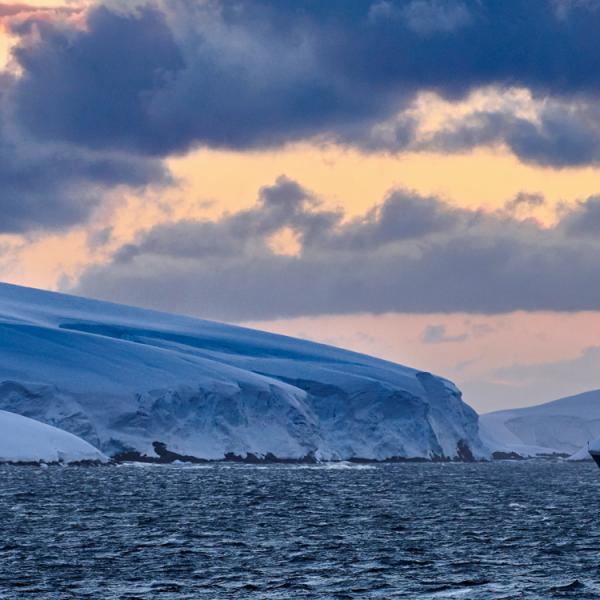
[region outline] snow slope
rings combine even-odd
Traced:
[[[52,463],[68,463],[84,461],[107,462],[108,458],[88,443],[67,432],[23,416],[0,410],[0,462],[23,463],[39,462]]]
[[[599,449],[597,448],[592,448],[592,444],[588,447],[587,443],[583,447],[576,452],[567,458],[570,461],[574,461],[593,460],[589,452],[590,449]],[[599,443],[600,443],[600,440],[595,440]]]
[[[570,455],[579,451],[590,441],[600,436],[600,389],[538,405],[519,409],[507,410],[486,414],[480,416],[480,434],[483,441],[493,450],[508,452],[512,451],[525,456],[533,456],[542,454],[563,453]]]
[[[569,460],[575,461],[586,460],[591,460],[592,458],[589,451],[600,452],[600,436],[590,440],[580,450],[569,457]]]
[[[154,456],[153,442],[162,442],[172,452],[217,460],[227,454],[265,456],[268,452],[280,458],[300,458],[310,455],[326,459],[459,456],[459,445],[467,447],[479,458],[487,454],[478,437],[478,415],[462,401],[455,385],[434,375],[359,354],[310,342],[227,325],[9,285],[0,283],[0,408],[29,416],[74,433],[110,455],[132,450]]]

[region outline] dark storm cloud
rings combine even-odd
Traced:
[[[242,149],[267,147],[301,139],[333,140],[371,150],[434,150],[453,152],[480,145],[504,143],[523,161],[558,167],[597,163],[600,159],[600,111],[596,109],[600,85],[596,66],[600,63],[600,12],[594,2],[443,0],[245,0],[112,2],[93,6],[75,19],[68,10],[22,13],[19,5],[3,7],[3,20],[20,39],[14,53],[19,75],[0,74],[0,210],[0,233],[67,227],[84,221],[116,186],[142,186],[169,178],[159,160],[197,145]],[[414,211],[409,198],[395,198],[357,223],[353,222],[334,235],[340,215],[295,208],[303,243],[346,251],[376,243],[382,248],[392,240],[405,239],[458,226],[465,215],[432,212],[424,200]],[[483,86],[519,86],[530,89],[539,109],[539,118],[530,120],[507,112],[477,113],[426,140],[419,139],[418,124],[409,108],[418,93],[429,90],[454,101]],[[230,232],[231,250],[204,223],[201,252],[237,253],[240,241]],[[267,211],[274,222],[282,218],[282,209]],[[271,227],[255,216],[255,227]],[[249,214],[237,219],[247,227]]]
[[[352,250],[369,249],[382,246],[390,242],[413,239],[440,232],[448,232],[457,227],[463,215],[460,211],[456,211],[447,206],[441,211],[438,199],[418,197],[403,191],[396,191],[388,195],[384,204],[371,210],[363,217],[355,219],[341,229],[337,234],[330,236],[329,244],[335,247]]]
[[[515,116],[508,112],[481,112],[469,115],[465,118],[441,130],[428,139],[413,144],[417,149],[434,150],[445,152],[463,151],[474,147],[502,143],[524,162],[556,167],[565,167],[578,166],[600,162],[600,112],[595,106],[577,105],[571,106],[562,104],[542,108],[536,118],[531,120]]]
[[[581,202],[578,206],[563,218],[562,222],[562,226],[567,235],[577,237],[588,237],[596,241],[600,241],[600,197],[592,197],[585,202]]]
[[[130,156],[118,156],[108,153],[96,153],[59,144],[40,144],[16,130],[11,122],[11,94],[15,81],[11,76],[0,76],[0,234],[25,232],[33,230],[60,229],[82,222],[103,199],[107,191],[121,185],[139,188],[151,182],[170,182],[169,175],[161,163],[155,160]]]
[[[519,221],[502,211],[492,214],[454,208],[434,198],[421,198],[403,191],[390,194],[381,206],[358,219],[346,220],[341,212],[325,211],[312,196],[290,180],[281,177],[272,188],[263,188],[256,208],[226,216],[215,222],[185,221],[157,226],[118,253],[111,264],[88,269],[75,289],[77,293],[227,320],[244,320],[324,314],[403,312],[460,312],[499,313],[517,310],[596,310],[600,304],[600,237],[573,237],[569,229],[579,213],[595,209],[596,198],[583,203],[553,228],[545,229],[530,221]],[[302,245],[300,253],[292,256],[274,254],[269,245],[270,237],[283,228],[292,228]]]
[[[17,32],[25,36],[34,27],[36,42],[22,44],[13,53],[24,71],[15,90],[17,112],[35,133],[49,140],[60,139],[91,147],[125,147],[132,146],[131,135],[152,154],[152,145],[161,132],[151,130],[152,122],[145,118],[153,93],[165,86],[171,73],[183,66],[182,58],[162,15],[155,10],[145,9],[134,15],[118,15],[101,6],[88,13],[86,32],[70,30],[62,23],[32,20],[20,25]]]
[[[68,151],[46,152],[36,156],[34,151],[25,158],[13,156],[13,148],[2,144],[0,139],[0,233],[23,233],[34,230],[62,229],[84,221],[103,199],[107,188],[119,184],[134,186],[143,186],[156,177],[162,167],[131,159],[102,159],[81,157]]]
[[[24,72],[18,88],[19,120],[34,133],[47,138],[66,140],[93,148],[116,148],[157,155],[183,152],[195,144],[234,148],[262,147],[321,134],[371,149],[373,125],[400,113],[419,91],[432,90],[450,99],[460,98],[475,88],[488,85],[528,87],[534,94],[568,98],[576,94],[595,98],[600,88],[598,76],[600,13],[588,3],[565,4],[556,1],[396,0],[331,0],[327,2],[287,0],[208,1],[171,0],[133,9],[97,6],[89,11],[85,30],[58,24],[37,22],[37,36],[27,39],[33,20],[20,27],[24,42],[15,55]],[[529,123],[488,122],[478,137],[498,139],[495,127],[511,130],[505,136],[519,157],[546,164],[577,164],[596,156],[596,148],[575,149],[577,133],[560,130],[565,123],[548,115],[540,130],[528,130]],[[410,145],[415,133],[409,118],[400,119],[393,146]]]

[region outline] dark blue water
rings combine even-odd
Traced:
[[[0,467],[0,598],[60,599],[65,598],[341,598],[600,598],[600,470],[593,464],[531,462],[483,464],[416,464],[344,467],[256,466],[47,468]]]

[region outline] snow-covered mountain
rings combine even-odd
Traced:
[[[67,432],[23,416],[0,410],[0,463],[54,463],[93,462],[107,462],[108,458],[90,444]]]
[[[600,437],[600,389],[530,407],[495,412],[481,415],[480,420],[480,434],[483,441],[492,451],[515,452],[523,456],[561,453],[570,455],[578,452],[590,441]],[[583,451],[580,457],[586,457]]]
[[[239,456],[271,454],[279,458],[370,459],[486,456],[486,451],[478,436],[478,415],[462,401],[459,390],[448,381],[427,373],[337,348],[233,326],[8,285],[0,283],[0,408],[43,421],[75,434],[112,456],[129,451],[155,456],[156,442],[171,453],[218,460],[228,453]]]

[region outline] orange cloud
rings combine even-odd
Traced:
[[[49,19],[53,18],[58,14],[62,16],[80,14],[83,7],[66,6],[61,3],[54,4],[50,1],[43,4],[27,3],[12,3],[0,5],[0,32],[8,32],[12,24],[24,19],[28,18],[35,14],[37,19]]]
[[[50,0],[38,2],[33,1],[26,3],[9,3],[0,5],[0,70],[9,64],[11,51],[12,48],[19,39],[11,34],[11,29],[15,24],[30,18],[34,15],[36,19],[46,19],[48,20],[55,19],[59,14],[62,19],[66,16],[74,20],[82,14],[83,6],[65,6],[62,1],[58,2],[54,0]]]

